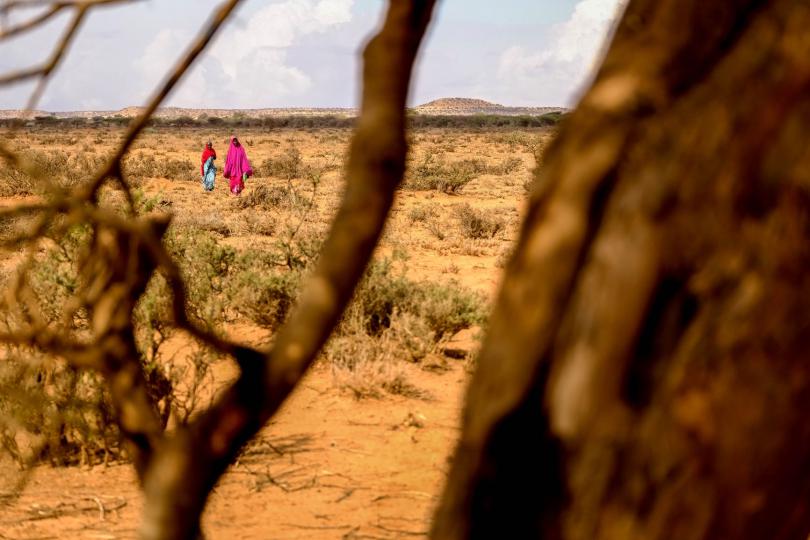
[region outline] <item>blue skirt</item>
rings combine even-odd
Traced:
[[[206,191],[213,191],[214,189],[215,178],[217,169],[214,164],[214,156],[208,158],[203,167],[204,174],[202,179],[203,187]]]

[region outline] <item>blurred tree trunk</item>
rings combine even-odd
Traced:
[[[432,530],[433,539],[487,538],[644,539],[807,539],[810,526],[810,298],[810,2],[806,0],[631,0],[595,81],[561,129],[537,177],[518,247],[509,266],[467,398],[462,435]]]

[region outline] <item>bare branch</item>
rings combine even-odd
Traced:
[[[43,77],[43,80],[47,79],[56,67],[58,66],[66,51],[76,34],[87,12],[87,7],[80,7],[77,11],[71,23],[53,53],[50,59],[42,66],[20,70],[0,77],[0,85],[6,85],[38,76]],[[30,104],[36,102],[43,88],[41,83],[34,93],[27,108],[31,110]]]
[[[73,19],[62,39],[53,54],[48,64],[44,67],[41,78],[35,89],[32,93],[26,106],[26,110],[31,110],[35,108],[41,97],[50,79],[51,75],[61,62],[69,46],[73,40],[88,12],[87,8],[83,6],[77,9]]]
[[[255,434],[278,408],[306,371],[339,319],[376,246],[393,200],[393,193],[403,176],[407,144],[405,140],[405,107],[413,63],[432,12],[434,1],[391,1],[382,31],[368,44],[365,54],[363,102],[347,166],[348,187],[313,276],[309,280],[298,306],[278,334],[275,346],[268,355],[247,348],[236,352],[243,373],[217,403],[186,429],[182,429],[157,452],[145,478],[146,506],[142,537],[151,539],[195,537],[199,529],[199,518],[210,490],[247,440]]]
[[[59,13],[63,10],[65,6],[59,5],[52,5],[51,8],[45,11],[36,17],[1,32],[0,33],[0,40],[8,39],[16,35],[26,32],[42,25]]]
[[[144,0],[60,0],[56,1],[50,0],[9,0],[0,7],[0,14],[6,14],[15,9],[24,9],[41,6],[45,6],[49,5],[61,8],[76,7],[83,7],[90,8],[107,5],[116,4],[129,3]]]

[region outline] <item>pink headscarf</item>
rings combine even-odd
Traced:
[[[244,148],[241,144],[234,144],[238,139],[235,137],[231,137],[230,146],[227,153],[225,165],[223,173],[226,178],[236,178],[241,179],[243,175],[252,176],[253,171]]]

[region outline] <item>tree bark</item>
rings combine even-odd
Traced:
[[[510,262],[467,397],[462,435],[433,527],[432,538],[699,539],[806,539],[810,530],[810,427],[802,418],[810,403],[810,369],[807,363],[810,340],[810,221],[810,37],[810,2],[790,0],[631,0],[593,85],[565,123],[538,174],[516,254]]]

